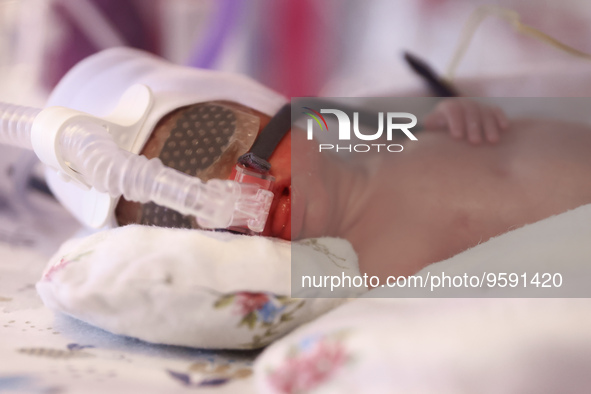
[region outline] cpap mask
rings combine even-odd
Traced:
[[[42,110],[0,103],[0,142],[32,150],[47,167],[46,178],[50,188],[58,200],[84,225],[95,228],[131,223],[152,224],[168,227],[209,228],[227,228],[257,234],[264,229],[273,197],[271,190],[273,181],[266,158],[252,152],[256,146],[266,146],[266,151],[272,150],[289,128],[273,138],[277,142],[260,142],[261,122],[279,111],[282,115],[281,127],[285,129],[285,98],[249,79],[242,76],[176,66],[150,54],[127,48],[114,48],[89,57],[74,67],[58,84],[49,98],[48,107]],[[261,135],[275,135],[267,128],[276,128],[278,121],[274,117]]]

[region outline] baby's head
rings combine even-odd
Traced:
[[[169,113],[158,122],[140,153],[148,158],[158,157],[165,165],[206,181],[210,179],[229,179],[239,157],[248,152],[260,132],[269,122],[271,118],[263,113],[230,101],[211,101],[181,107]],[[263,235],[291,240],[291,144],[290,133],[286,133],[267,161],[271,164],[270,174],[275,178],[271,191],[275,194]],[[116,208],[115,213],[118,225],[139,224],[178,228],[199,228],[195,218],[155,204],[151,202],[142,204],[121,199]]]
[[[263,235],[291,239],[291,149],[290,120],[279,122],[283,126],[275,127],[277,119],[283,119],[281,108],[287,101],[285,97],[245,76],[210,70],[203,70],[175,65],[153,55],[133,49],[120,47],[102,51],[82,61],[69,71],[51,93],[47,106],[64,107],[105,118],[106,121],[121,125],[110,130],[121,148],[152,158],[159,158],[165,165],[206,181],[210,179],[233,179],[232,172],[241,156],[249,151],[257,139],[253,152],[271,164],[269,174],[276,179],[272,189],[274,197]],[[197,228],[196,220],[151,203],[141,204],[122,200],[117,201],[108,194],[94,189],[78,189],[57,173],[49,172],[48,183],[54,194],[79,221],[89,227],[98,228],[136,223],[166,227]],[[282,140],[269,143],[266,137],[270,129],[275,130]],[[266,154],[260,154],[261,142]],[[265,128],[260,140],[256,137]],[[137,97],[139,89],[144,94]]]

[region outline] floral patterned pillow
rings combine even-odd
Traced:
[[[344,273],[351,276],[359,274],[356,254],[348,242],[340,239],[322,238],[293,243],[261,237],[253,237],[226,233],[141,226],[127,226],[100,232],[87,237],[68,241],[51,260],[37,286],[38,293],[48,307],[109,331],[155,343],[205,348],[250,349],[263,347],[295,327],[320,315],[342,303],[342,299],[291,298],[291,258],[298,259],[298,267],[307,266],[317,274]],[[366,288],[356,288],[340,295],[352,297],[364,292]]]
[[[254,374],[258,392],[265,394],[332,393],[588,393],[591,380],[588,372],[591,365],[591,317],[588,312],[591,303],[589,299],[453,299],[368,299],[364,296],[296,330],[267,348],[255,361]]]

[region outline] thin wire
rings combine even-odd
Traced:
[[[476,31],[484,19],[490,16],[495,16],[508,22],[520,33],[535,38],[556,48],[577,57],[591,61],[591,55],[570,46],[535,28],[525,24],[520,21],[520,15],[516,12],[512,10],[496,6],[489,5],[485,5],[477,8],[471,15],[465,25],[458,45],[446,72],[446,80],[451,81],[454,79],[456,71],[470,44]]]

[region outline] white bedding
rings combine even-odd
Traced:
[[[300,392],[331,393],[349,392],[368,393],[589,393],[591,386],[591,299],[558,298],[554,299],[445,298],[437,299],[371,298],[402,294],[380,288],[369,292],[361,298],[343,306],[306,325],[269,347],[256,362],[255,371],[258,388],[263,393],[296,393]],[[591,204],[507,233],[424,270],[445,271],[450,274],[471,273],[482,269],[515,272],[536,270],[585,274],[587,298],[590,291],[591,241]],[[473,295],[501,297],[506,290],[497,288],[487,294],[487,289],[478,289]]]
[[[255,349],[265,346],[285,333],[341,304],[343,299],[300,298],[307,296],[291,289],[292,262],[306,272],[313,271],[325,274],[345,272],[349,275],[359,275],[357,257],[350,244],[343,239],[327,238],[290,242],[276,239],[217,232],[134,225],[107,230],[65,243],[50,261],[37,285],[37,290],[46,306],[111,332],[155,343],[213,349]],[[367,289],[353,288],[338,294],[342,297],[359,295]],[[338,266],[332,260],[333,254],[340,259]]]
[[[49,256],[0,242],[0,392],[123,392],[127,391],[156,392],[180,392],[200,386],[201,391],[218,393],[291,392],[295,384],[302,384],[315,392],[391,392],[396,387],[405,392],[453,393],[524,392],[589,392],[586,372],[591,369],[590,328],[590,304],[588,300],[434,299],[360,299],[341,307],[279,341],[266,350],[256,363],[256,389],[249,370],[256,353],[207,352],[195,349],[156,345],[111,334],[73,319],[55,315],[43,305],[34,290],[34,284],[40,277]],[[587,251],[591,234],[576,232],[576,243],[565,233],[552,233],[531,242],[542,247],[552,246],[555,256],[572,256],[567,245]],[[506,84],[495,90],[483,90],[477,85],[472,92],[492,92],[500,96],[512,95]],[[580,225],[588,230],[590,222],[589,207],[584,207]],[[494,255],[496,248],[485,242],[470,253],[487,248]],[[273,382],[269,375],[278,370],[284,371],[284,377]],[[465,256],[453,261],[460,267],[472,257]],[[304,373],[297,378],[290,374],[290,365]],[[320,356],[329,362],[321,365],[322,373],[316,373]],[[552,87],[553,95],[561,96],[560,84]],[[582,261],[591,261],[591,255],[584,253],[579,256]],[[544,256],[542,248],[529,251],[538,256]],[[5,228],[16,228],[9,219]],[[289,364],[289,357],[302,355]],[[520,254],[519,243],[512,249]],[[504,249],[505,256],[510,255],[512,250]]]
[[[251,352],[214,352],[179,347],[151,345],[141,341],[111,334],[68,317],[57,315],[43,305],[36,292],[34,285],[47,262],[47,256],[28,250],[0,243],[0,393],[122,393],[131,392],[154,393],[171,393],[182,392],[199,387],[202,393],[256,393],[252,384],[251,369],[252,361],[256,354]]]
[[[56,315],[41,302],[35,286],[50,256],[79,226],[60,206],[41,195],[30,194],[33,205],[27,207],[30,217],[4,206],[0,206],[0,393],[125,393],[130,392],[153,393],[171,393],[192,391],[196,388],[205,393],[255,393],[251,373],[251,364],[257,352],[216,352],[171,346],[152,345],[132,338],[115,335],[63,315]]]
[[[344,388],[361,392],[390,392],[395,388],[404,391],[411,388],[416,392],[480,392],[589,392],[588,371],[591,366],[591,317],[589,300],[406,299],[359,299],[339,308],[277,342],[266,350],[255,364],[256,389],[250,369],[255,353],[208,352],[194,349],[154,345],[110,334],[70,318],[55,316],[41,304],[33,286],[46,263],[46,256],[29,250],[3,244],[0,255],[0,388],[6,391],[29,391],[58,390],[80,392],[139,390],[143,392],[174,392],[196,387],[215,392],[295,392],[294,387],[307,387],[318,392],[342,392]],[[461,272],[472,262],[491,265],[502,262],[516,269],[523,263],[557,268],[563,272],[591,261],[591,204],[506,234],[430,268]],[[369,298],[384,290],[367,293]]]

